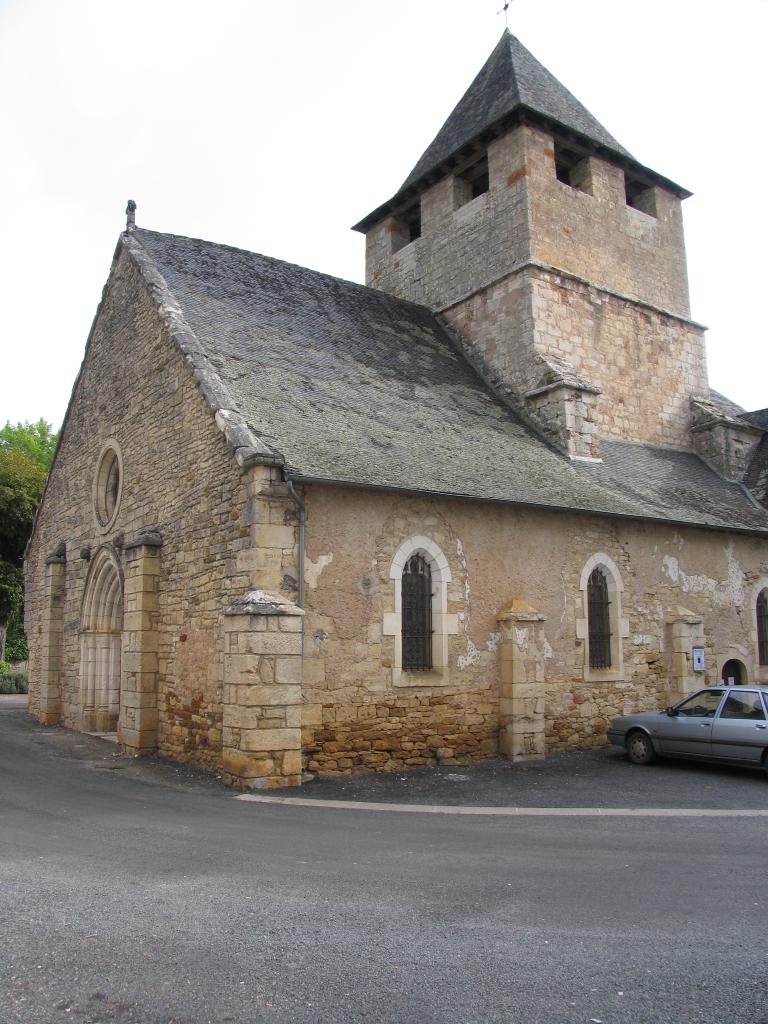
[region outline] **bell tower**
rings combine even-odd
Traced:
[[[691,193],[641,164],[506,30],[490,57],[396,194],[355,226],[366,235],[366,276],[368,285],[428,306],[444,319],[493,380],[571,458],[600,459],[601,439],[642,442],[666,447],[691,448],[691,399],[709,396],[703,328],[691,321],[680,201]]]

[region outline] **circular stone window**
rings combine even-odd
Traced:
[[[113,523],[117,513],[120,500],[122,483],[121,460],[117,447],[110,444],[104,450],[99,461],[94,487],[94,504],[97,521],[103,529],[108,529]]]

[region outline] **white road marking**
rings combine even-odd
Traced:
[[[317,809],[337,809],[387,812],[478,816],[524,817],[637,817],[768,817],[768,809],[645,808],[532,807],[510,807],[410,804],[362,801],[333,800],[270,796],[250,793],[238,794],[234,799],[251,802],[309,807]]]

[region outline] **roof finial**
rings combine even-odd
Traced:
[[[504,13],[506,29],[509,30],[509,21],[508,12],[513,0],[505,0],[505,1],[501,10],[496,13],[499,14]]]
[[[129,199],[126,208],[126,229],[129,230],[135,227],[135,213],[137,205],[133,199]]]

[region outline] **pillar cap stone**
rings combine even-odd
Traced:
[[[252,590],[235,599],[224,611],[224,615],[273,615],[302,616],[306,613],[298,605],[281,595],[276,593],[260,590]]]
[[[54,549],[48,554],[45,560],[45,565],[56,564],[61,564],[66,563],[66,543],[63,541],[58,543]]]
[[[158,530],[147,530],[140,533],[128,541],[123,544],[124,550],[130,550],[141,546],[156,547],[162,546],[162,537]]]
[[[545,621],[545,616],[523,599],[517,597],[513,599],[498,612],[496,616],[496,621],[507,621],[511,620],[520,621]]]
[[[665,622],[669,624],[678,622],[682,622],[693,625],[699,624],[703,622],[703,617],[680,605],[678,605],[669,609]]]

